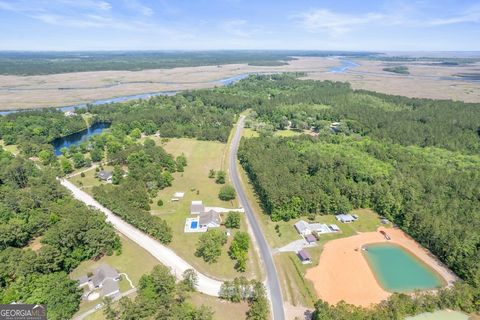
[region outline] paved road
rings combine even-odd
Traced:
[[[261,257],[263,261],[267,277],[267,289],[272,306],[274,320],[284,320],[285,318],[281,289],[271,252],[247,198],[240,181],[237,168],[237,152],[242,130],[243,129],[245,117],[242,115],[237,124],[237,128],[232,142],[229,161],[229,172],[234,186],[237,192],[240,202],[245,210],[248,220],[260,250]]]
[[[171,268],[172,271],[179,280],[186,269],[195,269],[170,249],[151,237],[127,223],[99,203],[92,197],[77,187],[66,179],[60,179],[61,184],[71,191],[74,197],[87,205],[95,207],[106,215],[108,221],[121,233],[139,245],[151,254],[163,264]],[[198,279],[198,283],[197,290],[211,296],[218,296],[222,282],[208,277],[202,274],[197,271]]]

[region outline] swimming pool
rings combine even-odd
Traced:
[[[380,284],[386,291],[393,292],[410,292],[418,289],[422,290],[438,288],[444,285],[444,280],[432,269],[407,250],[400,246],[392,244],[385,244],[372,244],[365,247],[364,255],[367,260],[369,265]]]
[[[191,221],[190,228],[191,229],[197,229],[198,227],[198,221]]]

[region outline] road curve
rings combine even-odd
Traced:
[[[229,171],[231,179],[239,198],[240,202],[244,209],[253,232],[254,236],[259,247],[260,253],[264,264],[264,268],[267,276],[267,290],[270,297],[274,320],[284,320],[285,318],[281,289],[271,252],[260,227],[258,223],[241,184],[237,168],[237,153],[242,130],[244,125],[245,117],[241,116],[237,124],[237,127],[234,136],[232,140],[229,161]]]
[[[169,248],[163,245],[159,242],[121,219],[99,203],[92,197],[80,189],[72,183],[65,179],[59,179],[61,184],[72,192],[73,196],[87,205],[95,207],[106,215],[106,220],[112,224],[118,231],[140,246],[147,251],[164,265],[171,268],[172,271],[177,278],[181,279],[182,275],[185,270],[194,268]],[[208,277],[200,273],[196,270],[198,277],[198,283],[197,290],[211,296],[218,296],[222,282]]]

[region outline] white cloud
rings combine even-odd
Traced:
[[[143,5],[140,1],[136,0],[124,0],[124,1],[127,6],[128,7],[133,10],[136,11],[145,16],[151,16],[154,14],[154,10],[147,6]]]
[[[334,36],[350,31],[355,26],[363,25],[378,21],[385,19],[385,15],[378,13],[369,13],[362,15],[353,15],[337,13],[331,11],[327,9],[320,9],[302,13],[292,16],[292,19],[309,32],[326,32]]]
[[[455,24],[462,23],[480,23],[480,5],[471,7],[460,14],[457,14],[442,18],[431,19],[426,22],[427,25],[434,26],[438,26]]]

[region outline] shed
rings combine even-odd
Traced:
[[[202,201],[193,201],[191,202],[190,213],[193,214],[199,214],[204,213],[205,209],[204,205],[203,205]]]
[[[341,222],[344,223],[350,223],[355,221],[356,219],[356,218],[349,214],[338,214],[340,215],[336,215],[336,219]]]
[[[297,255],[303,264],[307,264],[311,263],[311,257],[309,253],[303,249],[299,251],[298,251]]]
[[[315,243],[316,241],[316,239],[314,235],[310,234],[305,236],[305,240],[310,244]]]
[[[179,199],[183,198],[185,193],[183,192],[175,192],[173,196],[174,198],[178,198]]]

